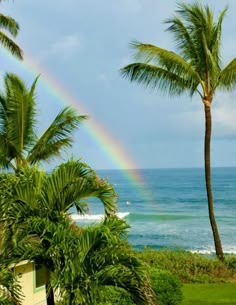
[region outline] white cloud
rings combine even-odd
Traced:
[[[213,101],[212,108],[212,135],[216,138],[230,138],[236,136],[236,102],[235,91],[230,94],[224,93],[219,93]],[[175,128],[184,134],[194,134],[192,135],[200,134],[204,132],[205,120],[204,110],[203,106],[198,108],[185,112],[177,114],[173,119],[176,123]]]
[[[213,114],[213,121],[214,125],[213,127],[215,130],[216,136],[223,137],[229,137],[236,136],[236,107],[235,94],[229,94],[231,95],[227,95],[221,96],[221,103],[220,100],[218,104],[215,109],[214,107],[212,112]]]
[[[229,102],[226,98],[225,103],[217,104],[217,100],[215,104],[216,105],[212,105],[212,135],[216,138],[230,138],[236,136],[236,101]],[[202,135],[204,132],[205,124],[205,120],[204,109],[198,109],[200,110],[188,111],[183,113],[179,113],[173,116],[172,120],[175,124],[175,132],[179,134],[187,136],[194,137],[198,135]]]
[[[49,47],[47,51],[43,52],[43,54],[41,54],[40,58],[43,59],[50,57],[55,56],[61,59],[65,60],[69,59],[75,55],[83,46],[81,39],[77,34],[71,34],[62,37],[58,40],[53,43]]]

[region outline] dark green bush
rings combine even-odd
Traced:
[[[152,287],[156,295],[158,305],[177,305],[181,303],[182,299],[182,293],[181,289],[182,285],[178,278],[175,276],[169,271],[160,270],[156,269],[152,269],[151,271],[151,275]]]
[[[101,294],[101,299],[99,303],[97,304],[102,305],[134,305],[130,296],[125,290],[117,287],[108,287],[110,286],[103,288],[103,290]]]

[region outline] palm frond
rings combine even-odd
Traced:
[[[192,68],[196,70],[197,72],[197,69],[196,69],[199,65],[200,60],[198,52],[197,52],[194,40],[191,36],[191,34],[188,29],[180,18],[176,17],[175,18],[166,20],[165,23],[166,23],[171,25],[167,28],[167,32],[168,31],[175,35],[174,36],[177,48],[180,52],[184,59],[189,63],[191,62]]]
[[[195,31],[199,31],[199,30],[204,28],[206,30],[211,28],[213,21],[213,16],[211,10],[210,10],[208,5],[204,6],[199,2],[189,3],[183,2],[179,2],[178,4],[178,8],[175,12],[185,21],[187,26]]]
[[[220,14],[218,18],[218,22],[214,25],[214,29],[212,37],[212,52],[214,59],[215,57],[220,64],[221,62],[220,46],[221,41],[222,27],[223,18],[224,18],[228,9],[228,7],[226,7]]]
[[[6,126],[6,100],[5,96],[1,93],[0,94],[0,132],[1,134],[4,133]]]
[[[94,171],[86,164],[79,161],[69,161],[66,163],[62,164],[53,171],[52,174],[47,177],[43,186],[43,202],[47,205],[51,205],[51,208],[60,211],[67,212],[72,205],[79,207],[81,199],[91,197],[95,197],[101,200],[101,201],[104,206],[105,212],[108,214],[114,213],[116,209],[116,194],[112,186],[106,181],[98,178]]]
[[[218,57],[216,61],[216,59],[213,55],[212,50],[209,49],[207,41],[207,38],[205,34],[203,34],[202,37],[202,45],[204,50],[205,58],[205,84],[207,84],[208,91],[215,86],[216,81],[218,77],[220,70],[218,59]]]
[[[42,187],[42,198],[45,205],[50,205],[52,209],[57,209],[58,211],[65,212],[75,203],[75,201],[81,198],[87,197],[91,191],[85,186],[86,180],[89,180],[92,170],[82,162],[70,161],[66,163],[61,165],[53,170],[52,174],[47,176]]]
[[[5,34],[4,33],[0,31],[0,44],[4,45],[2,46],[4,47],[11,52],[11,54],[18,58],[18,59],[22,60],[23,58],[23,52],[19,46],[11,39]]]
[[[9,140],[7,134],[3,133],[4,134],[0,134],[0,167],[3,168],[8,168],[14,165],[11,164],[12,159],[16,157],[17,155],[17,151],[14,146]]]
[[[29,90],[29,93],[28,94],[31,99],[35,99],[35,91],[37,83],[39,79],[40,75],[38,75],[33,82]]]
[[[177,74],[181,77],[187,74],[189,78],[193,78],[200,82],[199,75],[195,72],[190,64],[183,58],[177,54],[173,52],[153,45],[147,44],[143,44],[139,42],[133,42],[131,46],[137,51],[134,56],[136,60],[144,63],[148,63],[159,66],[170,71],[172,73]]]
[[[27,161],[33,164],[42,160],[46,161],[51,159],[56,156],[60,155],[62,149],[65,149],[71,146],[72,142],[71,134],[87,117],[84,115],[77,115],[75,111],[71,107],[66,107],[60,112],[52,123],[44,133],[38,140],[29,153]]]
[[[9,269],[1,263],[0,266],[0,304],[5,305],[20,305],[23,298],[23,297],[19,283],[14,273]]]
[[[126,240],[127,238],[127,233],[130,226],[127,222],[122,219],[120,219],[115,215],[111,215],[113,216],[105,217],[102,224],[107,228],[109,228],[109,230],[114,238],[117,240],[117,239],[122,240]]]
[[[18,33],[19,29],[19,24],[12,18],[8,16],[1,14],[0,15],[0,29],[2,28],[6,30],[11,33],[12,36],[16,37]]]
[[[7,73],[5,77],[6,97],[6,105],[5,103],[6,110],[7,120],[6,132],[8,140],[14,147],[17,152],[16,158],[23,158],[24,152],[30,149],[31,144],[34,140],[35,110],[35,102],[32,94],[32,90],[35,86],[37,79],[34,82],[30,91],[28,91],[23,81],[19,77],[14,74]]]
[[[11,155],[9,151],[9,145],[6,143],[8,142],[7,135],[7,123],[6,104],[6,100],[2,93],[1,95],[0,93],[0,167],[7,167],[8,164],[11,159],[9,160],[9,155]]]
[[[229,90],[233,89],[233,88],[236,84],[236,57],[233,59],[224,67],[219,75],[217,86],[222,89]]]
[[[131,82],[135,82],[134,81],[152,89],[160,89],[162,92],[175,95],[179,95],[184,92],[188,91],[197,87],[198,81],[187,74],[182,77],[177,74],[173,73],[170,71],[161,67],[149,64],[139,63],[135,63],[126,66],[120,70],[123,77],[127,77]]]

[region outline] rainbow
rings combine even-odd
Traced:
[[[101,123],[94,119],[89,118],[84,124],[85,128],[85,131],[95,144],[99,146],[99,147],[106,157],[112,161],[119,169],[124,170],[124,174],[132,184],[139,192],[142,197],[145,193],[147,197],[147,191],[143,179],[138,170],[138,166],[129,155],[121,143],[116,140]],[[22,62],[16,60],[6,51],[2,49],[3,54],[13,63],[32,75],[40,75],[40,81],[46,89],[46,90],[51,96],[55,97],[58,102],[64,106],[68,106],[68,104],[80,112],[78,113],[89,115],[89,113],[84,106],[83,103],[73,96],[55,77],[33,58],[27,54],[24,53],[24,61]]]

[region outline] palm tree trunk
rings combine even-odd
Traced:
[[[54,294],[53,288],[51,287],[50,282],[50,271],[47,267],[46,269],[46,295],[47,305],[55,305]]]
[[[205,156],[204,154],[205,160],[205,180],[207,193],[208,205],[209,217],[214,239],[216,254],[219,259],[222,260],[224,259],[224,255],[223,252],[220,238],[215,218],[214,211],[214,207],[212,191],[211,186],[211,170],[210,155],[211,133],[211,124],[212,126],[211,117],[211,106],[209,106],[205,104]]]
[[[54,297],[54,293],[53,290],[47,282],[46,287],[46,293],[47,305],[55,305]]]

